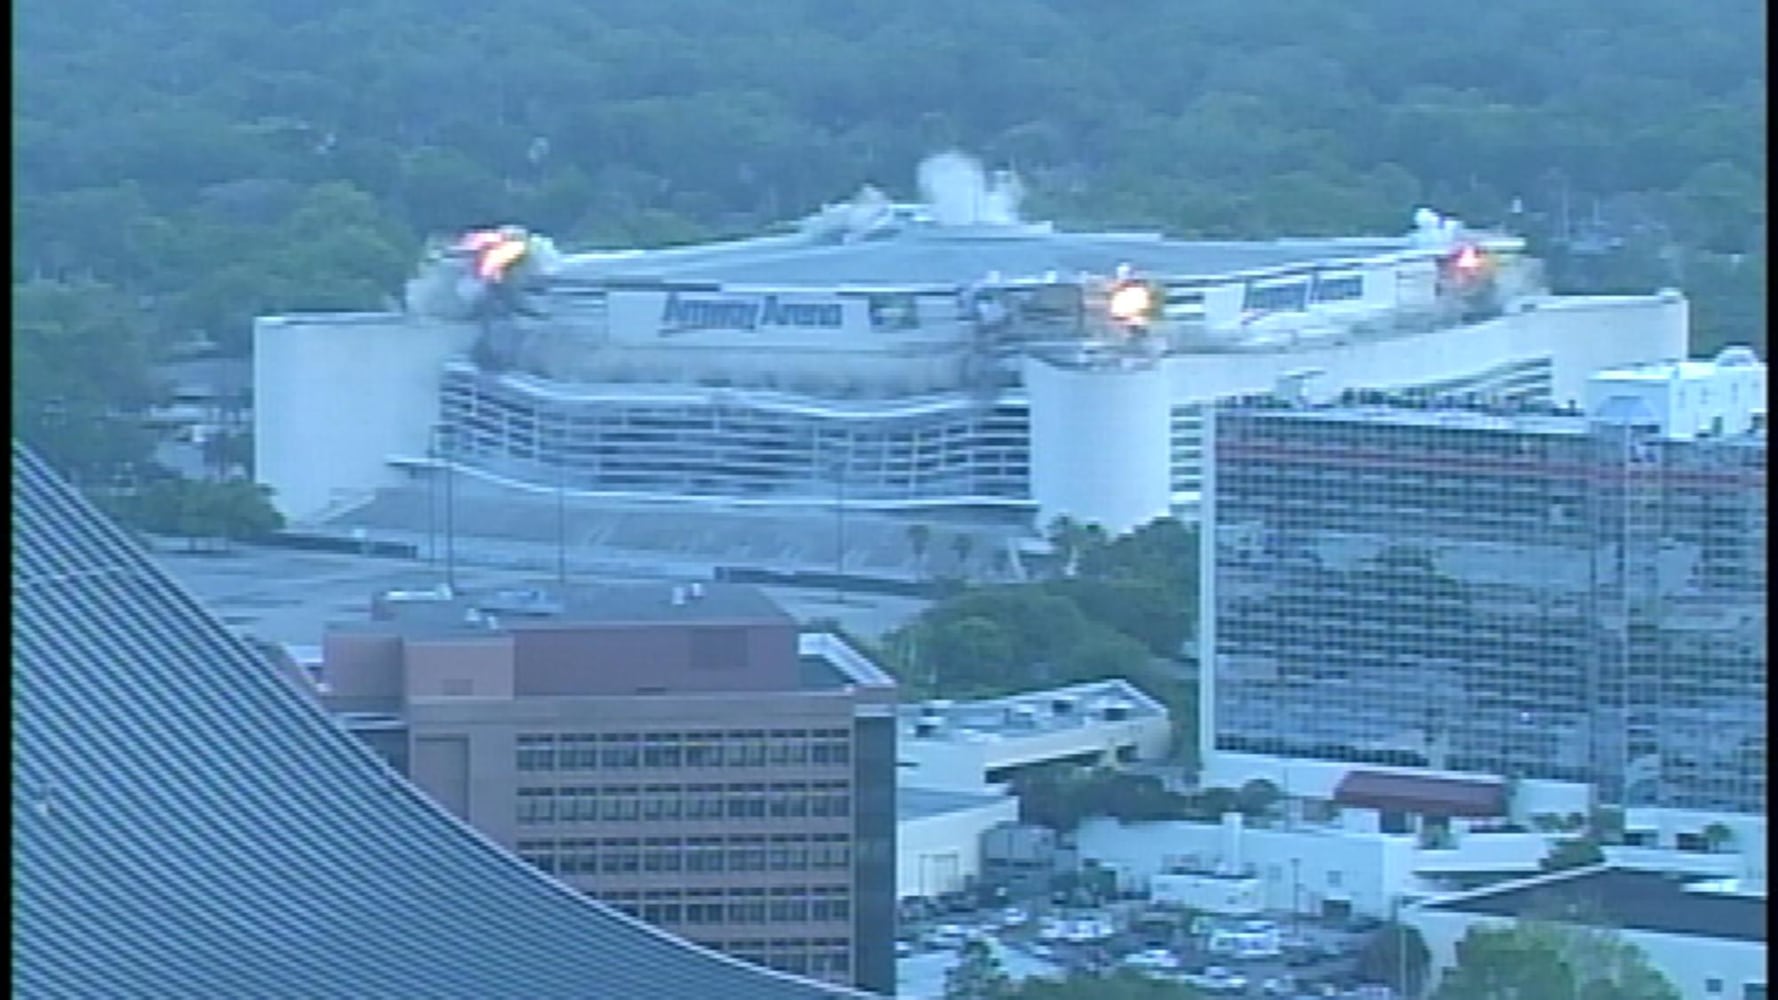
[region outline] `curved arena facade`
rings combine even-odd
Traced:
[[[1061,514],[1120,531],[1197,501],[1202,408],[1219,400],[1297,384],[1310,395],[1369,388],[1513,397],[1540,402],[1574,401],[1595,369],[1686,355],[1687,305],[1678,292],[1618,297],[1549,296],[1517,238],[1463,231],[1443,220],[1402,237],[1234,242],[1176,241],[1145,233],[1069,233],[1008,220],[941,223],[917,206],[899,206],[891,224],[840,236],[817,230],[680,249],[567,256],[538,287],[532,309],[473,320],[439,318],[416,297],[404,314],[262,317],[255,334],[257,468],[290,518],[309,521],[437,463],[539,490],[710,503],[895,509],[982,505],[1029,513],[1041,524]]]
[[[525,998],[814,998],[865,995],[761,969],[686,943],[574,892],[486,841],[400,778],[163,574],[132,541],[15,441],[13,448],[12,832],[13,854],[12,985],[19,997]]]

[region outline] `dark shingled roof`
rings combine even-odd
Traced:
[[[1335,789],[1334,802],[1343,805],[1436,816],[1497,817],[1506,812],[1505,787],[1502,783],[1355,770],[1347,773]]]
[[[26,997],[272,997],[473,1000],[580,998],[791,999],[863,994],[749,966],[649,927],[564,886],[499,849],[395,774],[162,573],[135,544],[15,441],[13,448],[13,832],[13,987]]]
[[[1673,873],[1609,868],[1590,868],[1562,877],[1498,888],[1459,898],[1427,904],[1426,909],[1499,917],[1557,919],[1571,911],[1616,928],[1764,943],[1767,939],[1766,900],[1762,897],[1687,890],[1686,885],[1707,879],[1677,876]]]

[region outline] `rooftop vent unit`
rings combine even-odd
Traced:
[[[686,588],[680,586],[676,586],[671,589],[670,596],[670,603],[674,606],[684,606],[688,600]]]
[[[1009,726],[1020,729],[1032,729],[1036,727],[1039,713],[1037,709],[1030,705],[1016,705],[1006,709],[1006,721]]]
[[[454,595],[449,585],[442,584],[434,588],[419,590],[392,589],[383,594],[383,600],[394,603],[443,602],[451,600]]]
[[[924,718],[915,723],[914,736],[921,738],[931,738],[936,736],[942,728],[942,721],[935,718]]]
[[[564,609],[563,604],[543,591],[535,589],[514,589],[495,593],[477,604],[481,611],[532,617],[546,617],[561,614]]]
[[[1129,703],[1122,701],[1107,701],[1102,706],[1102,716],[1107,721],[1124,721],[1129,719],[1132,707]]]
[[[950,700],[936,699],[925,702],[922,706],[921,711],[922,716],[929,718],[941,716],[954,705]]]
[[[1057,696],[1051,699],[1050,706],[1053,714],[1058,717],[1065,717],[1073,715],[1076,709],[1076,699],[1071,696]]]
[[[689,597],[694,600],[701,599],[705,596],[705,589],[702,583],[698,582],[693,582],[687,587]]]

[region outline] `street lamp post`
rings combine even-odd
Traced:
[[[1291,861],[1292,879],[1292,915],[1293,929],[1300,932],[1301,918],[1300,895],[1300,858],[1293,857]]]
[[[445,567],[447,588],[455,593],[454,506],[454,443],[450,425],[440,425],[438,429],[441,441],[441,450],[444,462]]]
[[[566,557],[566,522],[565,499],[566,477],[566,459],[564,451],[559,445],[555,456],[556,460],[557,569],[558,586],[565,589],[567,580]]]
[[[845,489],[849,454],[845,451],[839,451],[834,460],[836,541],[834,595],[836,603],[844,603],[843,579],[845,570]]]
[[[427,504],[428,508],[427,529],[427,561],[429,566],[436,567],[438,560],[437,544],[438,516],[438,487],[440,475],[440,460],[437,427],[434,427],[427,444]]]

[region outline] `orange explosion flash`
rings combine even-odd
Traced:
[[[499,232],[488,230],[470,232],[461,237],[456,245],[457,249],[477,252],[485,250],[502,242],[504,238]]]
[[[1149,290],[1145,285],[1138,283],[1128,283],[1115,290],[1109,299],[1109,311],[1112,318],[1118,322],[1127,324],[1138,323],[1146,317],[1151,307],[1151,298]]]
[[[502,280],[507,269],[526,254],[528,247],[521,239],[502,238],[500,241],[482,251],[477,262],[477,273],[484,281],[495,282]]]

